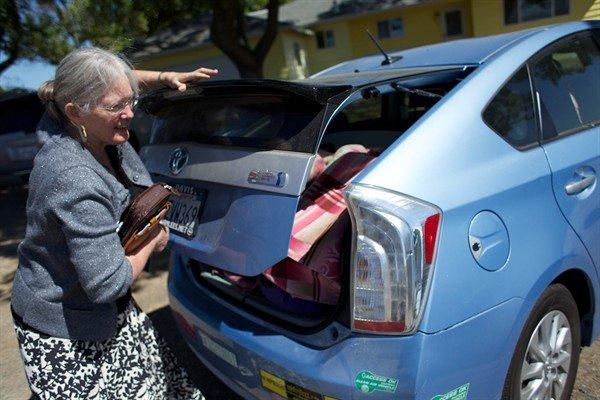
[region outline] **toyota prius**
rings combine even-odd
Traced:
[[[183,92],[162,90],[145,98],[145,110],[155,117],[149,144],[141,155],[155,179],[171,183],[180,190],[165,223],[171,227],[172,256],[168,288],[175,321],[197,359],[244,399],[567,399],[573,389],[581,346],[589,346],[600,334],[600,198],[597,177],[600,170],[600,22],[582,21],[487,37],[465,39],[347,61],[301,81],[249,80],[202,82]]]

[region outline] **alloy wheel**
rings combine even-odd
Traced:
[[[528,344],[523,361],[520,379],[521,383],[520,400],[560,400],[566,384],[569,373],[572,350],[572,340],[571,327],[565,314],[557,309],[547,313],[540,321],[534,330]]]

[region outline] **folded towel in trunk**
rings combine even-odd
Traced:
[[[293,297],[325,304],[337,304],[340,292],[341,276],[341,261],[342,239],[349,226],[349,217],[346,211],[347,207],[343,194],[344,189],[354,177],[374,160],[374,156],[363,145],[347,145],[339,149],[333,156],[333,161],[310,185],[301,196],[295,218],[287,258],[262,273],[265,278],[279,288],[287,292]]]
[[[362,145],[352,144],[341,147],[334,154],[319,158],[315,164],[316,168],[311,175],[311,182],[300,198],[293,225],[287,257],[263,273],[261,278],[240,276],[226,271],[214,270],[219,274],[246,291],[255,290],[260,280],[260,287],[264,296],[281,309],[292,312],[309,314],[318,311],[318,304],[334,305],[338,303],[342,277],[341,254],[344,236],[350,226],[350,219],[342,192],[352,179],[375,159],[375,155]]]

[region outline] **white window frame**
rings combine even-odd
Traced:
[[[304,63],[303,62],[302,48],[299,42],[293,42],[292,45],[293,58],[295,63],[300,67],[302,67]]]
[[[546,17],[538,18],[526,21],[522,21],[522,11],[521,13],[522,5],[522,0],[517,0],[517,22],[506,22],[506,4],[505,6],[507,0],[502,0],[503,12],[503,25],[513,25],[523,23],[527,23],[544,19],[557,17],[556,13],[555,4],[556,0],[550,0],[550,16]],[[570,15],[572,10],[571,0],[567,0],[568,4],[568,13],[564,14],[558,15],[558,17],[563,16]]]
[[[464,16],[463,10],[459,8],[455,9],[449,9],[444,11],[442,15],[442,20],[444,31],[444,37],[449,38],[456,38],[465,36],[465,25],[463,16]],[[447,13],[458,12],[460,13],[461,30],[461,34],[457,34],[449,35],[448,32],[446,17]]]
[[[404,21],[402,17],[398,16],[398,17],[391,18],[383,20],[377,21],[378,33],[378,39],[387,39],[400,38],[406,36],[405,30],[404,27]],[[391,22],[394,20],[399,20],[401,24],[402,28],[402,30],[400,34],[395,34],[394,36],[393,31],[391,27]],[[386,23],[388,26],[388,30],[390,34],[390,36],[386,37],[381,37],[380,35],[379,28],[379,24],[382,23]]]

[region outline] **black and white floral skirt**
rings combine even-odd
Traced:
[[[63,339],[40,334],[16,323],[15,327],[27,378],[32,392],[40,399],[203,399],[201,392],[190,380],[185,371],[181,368],[164,340],[158,336],[148,316],[140,310],[134,302],[130,301],[125,311],[118,315],[118,332],[114,338],[97,342]]]

